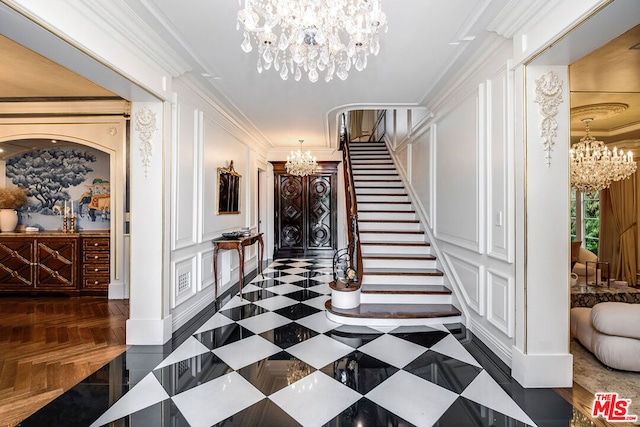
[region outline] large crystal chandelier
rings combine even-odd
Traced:
[[[300,144],[300,149],[296,152],[292,151],[290,156],[287,157],[287,161],[285,167],[289,174],[297,176],[304,176],[312,174],[316,171],[318,166],[315,157],[312,157],[309,151],[302,153],[302,144],[304,140],[299,140]]]
[[[331,81],[335,73],[341,80],[345,80],[352,65],[360,72],[367,66],[367,58],[369,54],[377,55],[380,48],[378,33],[380,27],[387,31],[386,16],[381,9],[380,0],[244,0],[244,8],[237,13],[238,29],[241,23],[244,28],[244,40],[241,45],[244,52],[252,52],[252,37],[258,49],[257,69],[259,73],[272,67],[278,72],[283,80],[287,80],[291,73],[298,82],[304,70],[311,82],[317,82],[320,72],[325,72],[325,81]]]
[[[613,182],[627,178],[636,171],[636,167],[631,150],[626,153],[614,147],[613,152],[607,148],[604,142],[596,140],[590,133],[589,124],[593,119],[587,118],[582,120],[586,126],[586,135],[580,139],[580,142],[573,144],[570,153],[570,179],[572,187],[581,192],[591,192],[603,190]]]

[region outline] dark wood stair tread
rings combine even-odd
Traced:
[[[361,242],[360,245],[362,246],[366,245],[375,246],[430,246],[430,242],[387,242],[381,241],[383,242]]]
[[[360,204],[373,204],[377,205],[382,204],[398,204],[407,205],[412,203],[409,201],[361,201],[357,203]]]
[[[451,290],[441,285],[379,285],[367,284],[362,286],[361,292],[371,294],[418,294],[441,295],[451,295]]]
[[[419,220],[372,220],[374,219],[369,220],[363,219],[359,219],[358,222],[377,223],[419,223]]]
[[[390,230],[360,230],[359,233],[361,234],[365,233],[370,234],[424,234],[424,231],[418,231]]]
[[[397,260],[401,261],[412,260],[418,260],[431,261],[437,258],[433,255],[425,255],[403,254],[372,254],[370,255],[363,255],[362,258],[364,260]]]
[[[352,309],[341,309],[332,307],[331,300],[328,300],[325,304],[325,308],[330,312],[339,316],[360,318],[399,319],[403,318],[407,319],[414,318],[432,318],[456,316],[460,316],[461,312],[451,304],[361,304],[357,307]]]
[[[396,269],[384,268],[368,268],[363,270],[363,275],[383,275],[406,276],[442,276],[445,274],[443,272],[437,269],[413,268],[400,268]]]
[[[381,210],[377,209],[375,210],[373,209],[369,210],[365,209],[365,210],[358,209],[359,214],[360,213],[394,213],[396,214],[401,213],[406,214],[408,213],[415,214],[415,210]]]

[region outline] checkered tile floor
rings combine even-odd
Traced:
[[[465,334],[463,325],[385,327],[357,327],[341,325],[328,320],[323,309],[330,292],[328,284],[331,277],[330,260],[292,260],[277,260],[244,288],[242,298],[236,295],[182,343],[95,420],[91,426],[118,425],[143,426],[325,426],[527,426],[536,424],[459,341]]]

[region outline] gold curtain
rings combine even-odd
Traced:
[[[353,110],[349,112],[350,116],[350,135],[349,135],[352,140],[359,138],[363,135],[362,127],[363,119],[363,110]]]
[[[601,202],[600,209],[601,214],[600,225],[600,241],[599,254],[601,260],[609,262],[612,277],[618,280],[626,281],[631,285],[635,285],[637,268],[637,221],[636,194],[636,181],[634,175],[629,179],[613,182],[609,188],[602,191],[600,198]]]

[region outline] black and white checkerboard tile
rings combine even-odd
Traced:
[[[535,425],[531,419],[455,337],[460,325],[385,327],[344,326],[328,320],[323,305],[330,295],[331,261],[291,259],[275,261],[243,289],[242,299],[236,295],[192,335],[95,421],[91,426],[102,426],[118,420],[127,420],[127,425],[216,426],[433,426],[522,426]]]

